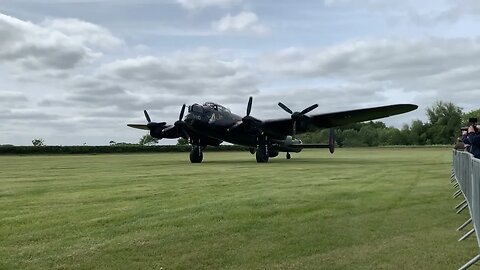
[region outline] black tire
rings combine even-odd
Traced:
[[[256,156],[256,161],[259,163],[267,163],[269,158],[268,149],[266,145],[265,144],[261,144],[257,147]]]
[[[190,154],[190,159],[191,163],[201,163],[203,159],[203,153],[200,147],[198,146],[193,146],[191,151]]]
[[[286,158],[287,160],[291,159],[291,154],[289,153],[286,154]]]

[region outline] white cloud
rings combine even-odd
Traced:
[[[411,40],[379,39],[352,41],[320,49],[288,48],[265,56],[264,61],[266,70],[278,71],[286,74],[310,77],[315,76],[334,76],[382,81],[380,80],[410,79],[430,76],[460,68],[478,64],[471,60],[480,56],[480,44],[479,40],[463,39],[450,39],[428,38],[429,39]]]
[[[0,106],[2,109],[9,108],[16,108],[21,107],[27,105],[28,100],[26,96],[24,94],[16,92],[10,91],[0,91]]]
[[[480,1],[474,0],[426,0],[422,1],[410,0],[399,1],[393,0],[324,0],[325,7],[341,7],[351,9],[366,9],[374,13],[380,14],[386,18],[389,22],[401,23],[408,21],[421,26],[434,26],[440,23],[445,22],[454,23],[465,17],[472,16],[476,16],[480,15]]]
[[[446,9],[442,12],[433,18],[438,21],[443,21],[456,22],[461,18],[465,16],[476,16],[480,15],[480,2],[476,0],[464,0],[460,1],[452,1],[453,3]]]
[[[174,95],[190,95],[195,94],[199,95],[213,93],[222,93],[222,95],[245,95],[257,92],[256,86],[258,79],[248,65],[241,61],[237,60],[223,60],[208,49],[200,49],[192,52],[178,52],[169,57],[162,57],[146,56],[115,61],[105,65],[100,70],[98,75],[102,78],[108,78],[114,81],[124,81],[125,85],[134,84],[142,89],[151,88],[157,93],[168,93]]]
[[[476,39],[452,39],[427,38],[416,40],[395,40],[391,39],[352,41],[320,49],[290,48],[278,51],[264,56],[261,68],[280,77],[320,79],[321,78],[356,84],[376,83],[382,86],[385,90],[398,90],[405,93],[415,93],[415,97],[422,105],[429,105],[433,102],[432,98],[442,100],[455,100],[468,107],[478,106],[472,97],[480,98],[480,78],[476,75],[480,69],[480,65],[474,59],[480,58],[480,41]]]
[[[268,31],[268,28],[260,23],[258,17],[255,13],[251,12],[242,12],[234,16],[228,14],[222,18],[218,21],[213,23],[213,28],[220,32],[245,32],[264,33]]]
[[[0,14],[0,59],[3,64],[13,64],[15,67],[28,70],[42,70],[46,69],[61,70],[71,69],[98,56],[94,51],[80,43],[76,40],[61,32],[56,30],[43,27],[2,14]]]
[[[196,9],[208,7],[228,7],[242,2],[244,0],[175,0],[185,8],[192,9]]]
[[[100,26],[87,22],[72,18],[67,18],[65,19],[48,19],[43,21],[41,25],[45,28],[58,31],[66,35],[72,39],[77,41],[81,44],[98,47],[104,49],[110,49],[119,47],[125,44],[122,40],[112,35],[109,30]]]

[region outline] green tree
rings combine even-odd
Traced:
[[[467,113],[466,112],[462,118],[463,119],[462,124],[467,126],[469,118],[480,118],[480,109],[476,109],[478,110],[473,110]]]
[[[189,143],[190,142],[186,139],[181,137],[177,140],[177,144],[175,145],[188,145]]]
[[[462,118],[463,114],[461,108],[450,102],[437,101],[432,107],[427,108],[427,115],[429,119],[431,125],[427,132],[429,138],[433,144],[449,144],[453,143],[458,134],[460,128],[462,124]]]
[[[33,147],[34,146],[45,146],[44,141],[43,139],[39,138],[37,139],[32,140]]]
[[[358,135],[361,140],[363,145],[372,146],[377,146],[379,145],[378,134],[377,130],[374,126],[369,124],[364,124],[366,125],[363,125],[358,133]]]
[[[364,143],[362,139],[359,135],[359,132],[354,129],[349,129],[342,131],[341,136],[343,140],[342,141],[342,145],[344,146],[351,147],[362,146],[366,146],[368,145]]]
[[[158,143],[158,139],[154,138],[149,134],[146,134],[140,139],[139,144],[142,145],[146,146],[156,144]]]
[[[414,145],[424,145],[426,144],[427,136],[427,127],[422,121],[417,119],[417,120],[412,121],[412,123],[410,126],[409,141]]]

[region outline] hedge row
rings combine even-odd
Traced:
[[[112,153],[144,153],[167,152],[188,152],[191,150],[191,146],[186,145],[180,146],[171,145],[151,146],[130,145],[128,146],[37,146],[39,147],[31,146],[4,146],[0,147],[0,155],[15,154],[89,154]],[[204,151],[247,151],[249,148],[233,145],[222,145],[218,147],[207,147]]]

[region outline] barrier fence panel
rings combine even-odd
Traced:
[[[477,241],[480,248],[480,237],[478,237],[478,236],[480,232],[480,160],[472,158],[471,169],[472,167],[472,193],[471,214],[475,230],[476,232],[477,230]]]
[[[477,238],[477,242],[480,248],[480,160],[473,157],[470,153],[463,151],[455,151],[453,153],[453,170],[454,178],[456,181],[455,185],[459,187],[462,194],[465,198],[466,204],[456,213],[460,213],[464,209],[468,207],[471,218],[456,230],[461,230],[471,222],[473,222],[473,229],[464,235],[459,241],[463,240],[475,232]],[[480,260],[480,254],[479,254],[464,265],[459,269],[467,269],[478,261]],[[464,203],[460,203],[456,208],[461,206]]]

